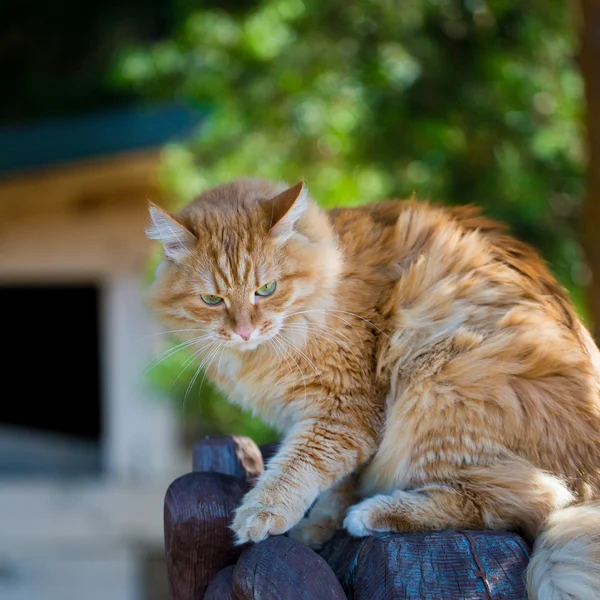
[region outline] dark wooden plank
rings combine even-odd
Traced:
[[[256,479],[264,470],[263,458],[257,445],[250,438],[243,436],[225,436],[221,437],[207,437],[195,443],[193,449],[193,472],[216,472],[245,478],[251,481]]]
[[[233,577],[234,565],[221,570],[211,582],[206,590],[204,597],[204,600],[239,600],[235,594],[233,588]]]
[[[523,578],[523,574],[529,560],[528,547],[520,537],[513,533],[490,531],[445,531],[414,534],[380,534],[358,540],[340,532],[321,552],[341,582],[348,598],[360,600],[527,600]]]
[[[221,569],[233,563],[242,550],[233,546],[233,533],[229,527],[233,517],[233,511],[238,506],[249,487],[245,479],[218,473],[191,473],[179,478],[173,482],[166,493],[164,511],[165,546],[168,578],[172,600],[200,600],[210,582]]]
[[[244,551],[233,571],[233,587],[237,600],[345,600],[346,596],[335,575],[324,560],[308,547],[287,537],[275,536],[253,546]]]

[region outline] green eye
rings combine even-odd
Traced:
[[[272,295],[275,291],[277,287],[277,281],[273,281],[268,283],[256,290],[255,294],[259,296],[263,296],[264,297]]]
[[[223,300],[221,297],[214,295],[202,295],[201,298],[205,304],[213,306],[216,305],[220,304]]]

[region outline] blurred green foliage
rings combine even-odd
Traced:
[[[261,0],[224,8],[214,1],[186,13],[174,36],[153,46],[133,48],[122,57],[116,74],[122,83],[151,98],[176,97],[211,109],[210,119],[194,143],[165,149],[163,176],[165,186],[179,203],[187,201],[203,188],[242,175],[257,175],[294,182],[304,177],[315,199],[325,206],[361,204],[388,196],[428,198],[446,203],[477,203],[489,214],[506,222],[517,236],[538,247],[582,310],[581,289],[590,276],[579,240],[577,223],[582,199],[582,82],[574,61],[577,42],[571,3],[540,0],[524,3],[502,0],[364,0],[355,3],[344,0]],[[222,400],[205,393],[201,413],[224,430],[247,425],[222,408]],[[159,380],[172,382],[181,359],[161,366]],[[186,384],[173,393],[180,398],[194,370],[179,377]]]

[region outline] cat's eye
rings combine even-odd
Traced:
[[[255,293],[256,295],[264,297],[272,295],[275,291],[277,287],[277,281],[273,281],[268,283],[257,289]]]
[[[204,303],[208,305],[214,306],[219,304],[224,300],[220,297],[215,295],[202,295],[201,298]]]

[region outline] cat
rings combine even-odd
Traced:
[[[189,344],[211,378],[237,405],[255,412],[285,435],[281,447],[235,514],[232,526],[240,544],[284,533],[319,548],[342,526],[354,537],[376,533],[478,528],[514,529],[536,545],[527,573],[530,599],[600,599],[600,353],[562,290],[534,250],[507,234],[504,227],[482,216],[475,207],[442,207],[426,202],[392,200],[358,207],[322,210],[309,196],[303,181],[293,186],[257,179],[242,179],[207,190],[176,215],[151,204],[148,236],[164,245],[164,257],[150,292],[150,303],[161,319]]]

